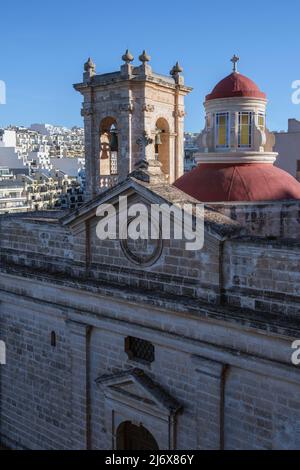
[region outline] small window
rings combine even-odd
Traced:
[[[211,128],[211,114],[209,113],[207,113],[206,118],[206,128],[209,129]]]
[[[247,147],[247,148],[251,147],[252,143],[252,114],[248,112],[242,112],[240,113],[239,114],[239,124],[238,143],[239,147]]]
[[[117,175],[118,173],[118,156],[117,152],[113,151],[111,151],[111,174],[113,175]]]
[[[264,131],[265,129],[265,115],[263,113],[259,113],[258,116],[258,127],[262,130]]]
[[[56,335],[55,331],[52,331],[51,334],[51,345],[52,347],[56,347]]]
[[[216,147],[221,148],[229,147],[228,146],[228,130],[229,118],[228,113],[217,113],[216,116]]]
[[[125,351],[130,359],[135,360],[142,361],[148,363],[154,362],[155,358],[155,353],[154,346],[149,342],[142,339],[137,338],[133,337],[127,337],[125,340]]]

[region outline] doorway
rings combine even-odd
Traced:
[[[120,425],[117,431],[117,450],[148,450],[152,451],[159,450],[158,444],[150,432],[146,428],[141,425],[137,426],[128,421]]]

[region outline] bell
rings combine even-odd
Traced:
[[[156,134],[155,139],[155,145],[161,145],[162,143],[161,137],[161,133],[160,131]]]
[[[106,143],[102,143],[101,146],[101,160],[104,160],[109,158],[109,145]]]
[[[113,152],[117,152],[118,150],[118,140],[117,133],[115,132],[111,132],[110,141],[110,150]]]

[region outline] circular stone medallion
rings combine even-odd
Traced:
[[[159,235],[159,239],[139,239],[135,240],[129,237],[126,239],[120,239],[120,245],[122,250],[127,259],[129,259],[131,262],[140,266],[150,266],[154,264],[160,257],[162,253],[163,247],[163,241],[161,235],[161,230],[157,226],[156,230]],[[127,226],[127,234],[130,224],[133,219],[129,219]]]

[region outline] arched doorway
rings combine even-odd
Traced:
[[[100,176],[118,175],[118,153],[119,149],[118,140],[118,134],[117,123],[115,119],[111,117],[107,117],[102,120],[100,126]]]
[[[170,174],[170,150],[169,137],[170,139],[169,130],[169,125],[166,119],[162,118],[159,118],[156,123],[155,151],[155,158],[161,162],[162,166],[162,170],[168,178]]]
[[[117,431],[117,450],[148,450],[152,451],[159,450],[158,444],[150,432],[146,428],[141,425],[137,426],[128,421],[126,421],[120,425]]]

